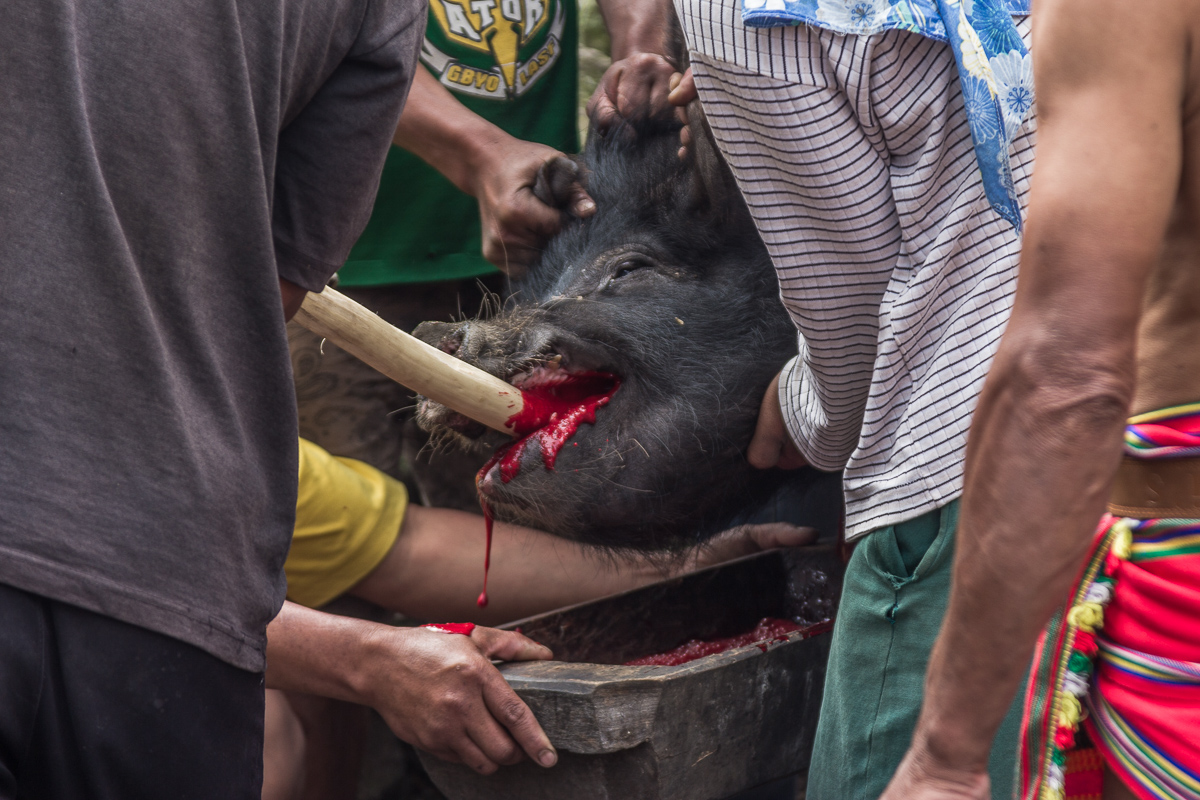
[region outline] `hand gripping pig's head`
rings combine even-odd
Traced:
[[[526,274],[511,283],[511,297],[492,317],[459,323],[423,323],[415,335],[558,406],[551,425],[516,443],[425,399],[416,418],[429,431],[455,432],[497,452],[478,477],[477,490],[496,517],[581,541],[620,549],[657,550],[692,544],[723,528],[733,516],[764,501],[779,486],[780,474],[754,470],[745,459],[763,394],[772,377],[796,351],[796,334],[781,305],[772,265],[732,179],[703,130],[694,130],[688,159],[679,159],[679,125],[669,120],[648,120],[590,137],[578,165],[599,211],[588,220],[570,220]],[[561,159],[543,172],[540,192],[553,195],[558,170],[574,171],[575,165]]]

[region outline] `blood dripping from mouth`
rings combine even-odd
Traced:
[[[488,606],[487,586],[488,576],[490,569],[490,557],[492,546],[494,519],[490,505],[481,496],[480,501],[485,522],[486,538],[483,588],[477,599],[477,606],[481,608]]]
[[[539,444],[544,466],[553,471],[559,452],[582,423],[594,424],[596,417],[597,409],[607,404],[620,386],[620,380],[612,374],[596,372],[564,373],[553,381],[540,385],[528,385],[521,391],[523,408],[506,422],[520,439],[505,448],[499,460],[502,481],[508,483],[519,471],[521,458],[526,447],[534,440]]]
[[[620,380],[612,374],[596,372],[563,373],[551,382],[521,390],[523,403],[521,411],[511,416],[506,424],[520,438],[497,449],[477,474],[476,485],[498,464],[502,483],[509,483],[519,472],[524,452],[531,441],[537,440],[546,469],[553,470],[558,455],[565,443],[577,430],[581,423],[595,423],[597,409],[607,404],[620,386]],[[492,510],[486,498],[479,496],[486,527],[486,546],[483,590],[477,599],[477,606],[484,607],[488,604],[487,586],[494,521]]]
[[[756,645],[765,653],[771,644],[788,641],[788,634],[803,630],[803,638],[808,638],[830,630],[833,623],[826,621],[805,626],[791,620],[774,618],[763,618],[752,631],[734,636],[707,640],[693,639],[678,647],[671,650],[642,657],[625,663],[626,666],[675,666],[711,655],[750,645]]]

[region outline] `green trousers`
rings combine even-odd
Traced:
[[[947,606],[959,505],[957,501],[908,522],[871,532],[858,543],[848,564],[834,632],[822,704],[809,775],[807,800],[876,800],[891,778],[908,747],[920,709],[928,660]],[[989,764],[993,800],[1011,800],[1021,712],[1019,695],[1008,713],[995,740]]]

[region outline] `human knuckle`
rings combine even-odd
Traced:
[[[466,657],[458,658],[453,664],[452,667],[457,676],[461,679],[468,682],[477,680],[480,676],[481,670],[481,666],[478,659]]]
[[[510,725],[516,724],[522,722],[527,718],[529,711],[525,703],[518,698],[513,697],[502,700],[499,704],[498,711],[503,721]]]
[[[427,729],[416,737],[416,746],[428,752],[441,752],[446,750],[451,737],[448,726],[440,722],[432,722]]]
[[[664,80],[669,79],[669,76],[677,72],[677,66],[671,59],[666,56],[659,54],[642,54],[642,60],[639,66],[645,71],[654,73],[656,80],[660,79]]]
[[[448,708],[459,716],[464,716],[470,712],[474,704],[473,697],[477,697],[477,693],[469,689],[464,690],[453,693],[448,700]]]
[[[497,750],[496,757],[498,762],[504,764],[509,765],[517,763],[523,759],[523,754],[520,748],[514,743],[509,742],[496,748]]]

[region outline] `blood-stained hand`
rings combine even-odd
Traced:
[[[754,434],[747,452],[747,458],[751,465],[760,469],[768,469],[773,467],[781,469],[796,469],[807,465],[807,461],[796,446],[787,430],[781,408],[779,394],[779,375],[777,374],[764,394]]]
[[[507,274],[519,277],[538,255],[548,239],[561,229],[563,212],[585,219],[595,213],[595,203],[577,179],[572,183],[561,208],[549,206],[535,195],[533,190],[543,165],[564,155],[553,148],[505,135],[487,148],[488,160],[477,170],[472,193],[477,199],[481,216],[484,257]]]
[[[365,678],[368,704],[377,710],[398,737],[444,760],[463,763],[482,774],[492,774],[501,765],[512,765],[527,756],[545,768],[557,762],[556,752],[527,705],[512,690],[489,659],[512,661],[551,659],[551,650],[517,633],[476,626],[469,636],[423,628],[391,628],[377,634]]]
[[[677,66],[672,59],[658,53],[638,52],[611,64],[602,77],[587,106],[587,112],[592,125],[603,131],[622,120],[655,115],[669,108],[668,97],[672,75],[677,74]]]

